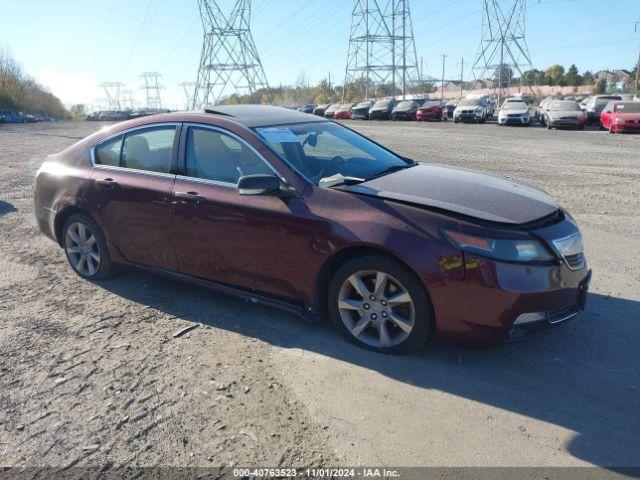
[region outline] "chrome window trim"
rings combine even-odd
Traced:
[[[181,175],[177,175],[176,178],[178,180],[203,184],[211,185],[236,190],[237,188],[237,184],[226,182],[212,180],[186,176]]]
[[[248,148],[252,152],[289,188],[293,190],[293,188],[285,178],[267,159],[244,139],[236,134],[218,126],[193,122],[185,122],[182,127],[195,128],[200,128],[208,130],[212,130],[229,136]],[[193,181],[219,186],[236,188],[238,183],[223,182],[209,179],[205,179],[183,175],[179,175],[176,177],[182,180]],[[185,144],[185,156],[184,160],[186,168],[186,157],[187,153]],[[257,138],[262,142],[262,139]]]
[[[177,129],[183,124],[180,122],[162,122],[143,125],[124,130],[109,136],[101,140],[90,148],[90,160],[92,167],[96,169],[117,171],[124,172],[130,172],[140,174],[145,174],[155,176],[159,176],[171,178],[175,178],[176,174],[149,171],[117,166],[105,165],[96,163],[95,156],[95,150],[102,145],[120,136],[123,137],[121,149],[121,156],[124,145],[124,137],[128,134],[140,130],[173,126]],[[171,161],[169,167],[171,169]]]

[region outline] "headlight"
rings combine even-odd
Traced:
[[[617,117],[616,116],[615,121],[618,123],[623,123],[626,121],[623,118]]]
[[[535,239],[521,240],[489,238],[450,231],[444,231],[444,236],[457,248],[467,252],[500,260],[507,261],[527,262],[550,261],[556,258],[544,245]]]

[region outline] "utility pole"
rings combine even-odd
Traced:
[[[640,94],[640,48],[639,46],[638,62],[637,60],[636,71],[636,78],[635,82],[636,92]],[[637,23],[636,21],[634,28],[634,32],[638,33],[638,25],[640,25],[640,21],[638,21]]]
[[[233,93],[247,93],[254,95],[260,90],[264,91],[271,102],[271,96],[267,80],[250,28],[251,14],[251,0],[237,0],[228,18],[223,13],[216,0],[198,0],[204,31],[202,52],[194,96],[194,109],[217,104]]]
[[[362,86],[361,96],[368,98],[370,89],[382,84],[391,85],[393,95],[395,96],[398,81],[402,82],[402,94],[404,98],[410,89],[420,82],[420,71],[416,51],[410,12],[409,0],[353,0],[351,26],[344,85],[345,89],[343,99],[350,95],[347,90],[360,82]]]
[[[460,97],[461,99],[463,95],[464,83],[464,58],[462,58],[461,61],[460,65],[461,65],[460,84]]]
[[[441,90],[441,100],[443,103],[444,99],[444,93],[445,73],[445,61],[448,55],[443,54],[441,55],[442,59],[442,69]]]

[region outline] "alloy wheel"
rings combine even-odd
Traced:
[[[385,272],[371,270],[355,272],[346,279],[340,289],[338,300],[338,308],[341,320],[350,333],[358,340],[370,346],[380,348],[387,348],[396,346],[406,340],[413,330],[415,325],[415,307],[414,302],[406,287],[393,277]]]
[[[92,277],[98,272],[101,262],[101,252],[95,234],[91,230],[89,226],[80,222],[74,222],[67,228],[65,238],[65,249],[68,259],[75,270],[85,277]]]

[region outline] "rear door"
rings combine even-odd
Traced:
[[[93,151],[94,164],[92,202],[96,206],[98,219],[111,243],[127,261],[145,266],[174,270],[176,266],[174,242],[171,233],[172,211],[171,195],[175,179],[175,168],[180,124],[155,124],[135,129],[101,143]]]

